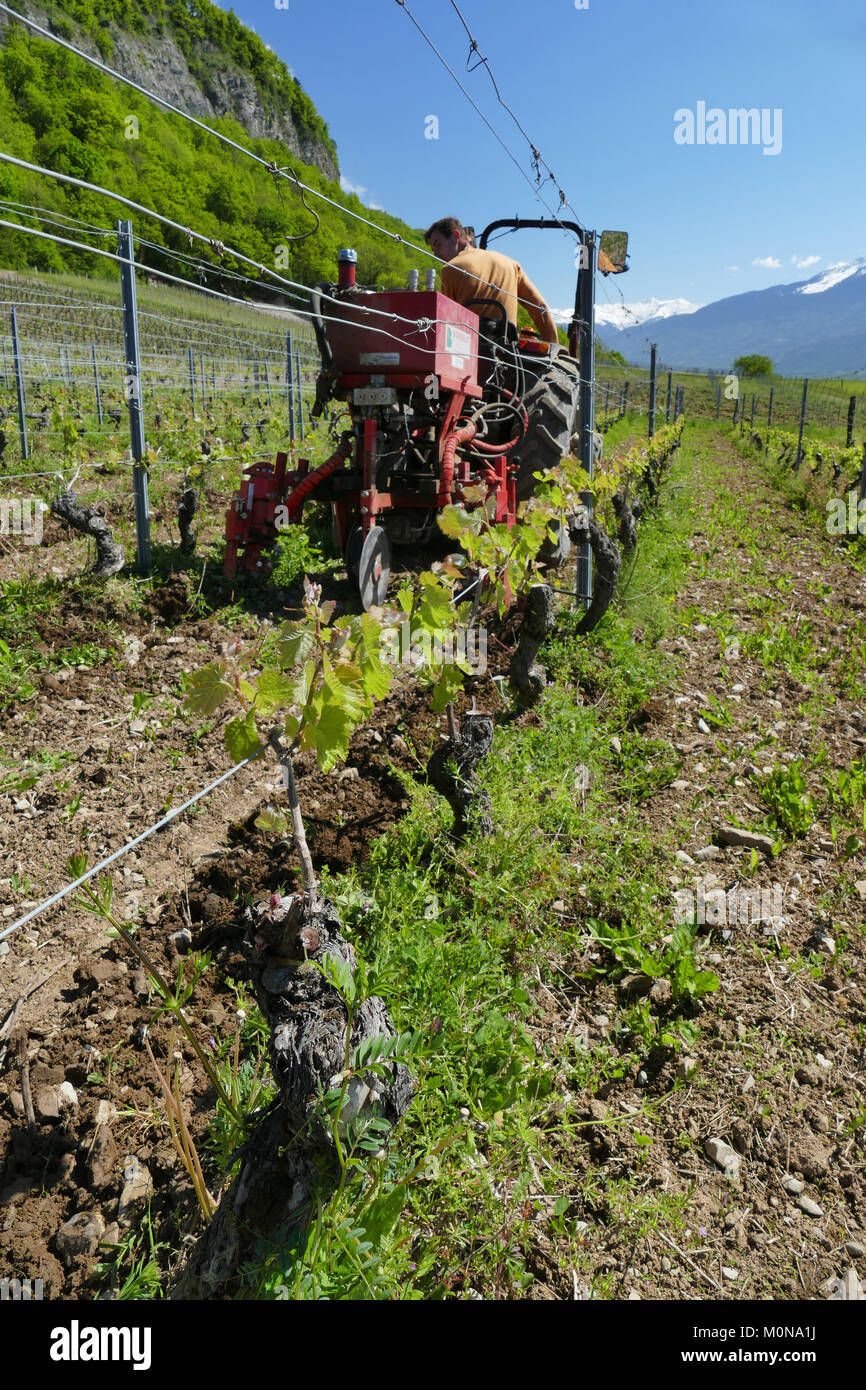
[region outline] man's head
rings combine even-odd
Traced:
[[[434,223],[425,233],[425,239],[430,246],[433,253],[443,261],[450,261],[461,251],[472,245],[473,239],[457,218],[443,218]]]

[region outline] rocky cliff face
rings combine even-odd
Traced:
[[[213,45],[202,45],[195,64],[209,75],[201,80],[193,72],[179,45],[169,33],[134,34],[111,26],[109,30],[114,48],[107,65],[169,103],[201,119],[229,116],[237,120],[252,137],[278,140],[294,156],[336,181],[340,174],[334,153],[320,138],[296,126],[290,112],[274,110],[271,102],[258,91],[254,78]],[[38,4],[21,4],[21,12],[52,32],[52,16]],[[68,41],[89,55],[103,60],[93,39],[73,26],[75,33]],[[6,24],[18,23],[0,14],[0,45]]]

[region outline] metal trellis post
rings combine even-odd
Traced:
[[[191,411],[193,418],[195,415],[196,406],[195,383],[195,373],[193,351],[191,347],[188,347],[188,356],[189,382],[191,402]]]
[[[99,427],[102,427],[103,421],[103,416],[99,375],[95,343],[91,343],[91,352],[94,380],[95,394],[98,422]]]
[[[656,389],[656,361],[657,345],[653,343],[651,347],[650,370],[648,423],[648,437],[653,438],[655,431]]]
[[[11,313],[11,324],[14,370],[15,374],[22,458],[27,461],[29,454],[26,420],[26,395],[18,331],[16,308],[12,306]]]
[[[578,278],[579,364],[580,463],[591,481],[594,476],[594,410],[595,344],[594,299],[596,256],[596,237],[594,232],[584,231],[582,243],[586,254],[581,256]],[[580,545],[577,558],[577,580],[576,595],[578,602],[591,603],[593,587],[592,552],[588,539]],[[591,513],[594,495],[590,491],[582,495],[583,499]]]
[[[295,361],[297,389],[297,406],[299,433],[299,438],[302,443],[305,437],[305,431],[304,414],[302,392],[302,380],[300,350],[297,346],[295,349]]]
[[[798,471],[802,458],[802,444],[806,415],[806,408],[808,384],[808,379],[804,379],[803,386],[797,452],[796,459],[793,467],[793,471]]]
[[[290,442],[294,445],[295,439],[294,373],[293,343],[291,331],[286,332],[286,355],[287,359],[286,376],[289,417]]]
[[[148,573],[151,566],[151,550],[147,468],[144,464],[145,444],[135,276],[134,267],[132,222],[120,220],[118,224],[118,254],[121,258],[121,278],[125,356],[125,392],[128,404],[132,453],[134,462],[133,477],[136,523],[137,558],[140,572]]]

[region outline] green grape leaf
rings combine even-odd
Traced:
[[[186,694],[185,704],[190,713],[206,717],[215,712],[226,699],[234,693],[234,686],[225,678],[226,667],[221,663],[211,663],[200,670],[186,674],[183,681]]]
[[[297,680],[288,674],[272,670],[265,670],[258,676],[256,690],[256,706],[259,711],[267,713],[299,702],[296,696]]]
[[[269,806],[256,817],[254,825],[258,828],[284,837],[289,831],[289,824],[288,819],[284,813]]]
[[[290,670],[311,655],[316,645],[315,633],[305,625],[289,624],[282,630],[278,650],[280,664],[284,670]]]
[[[357,658],[362,675],[363,686],[368,696],[374,701],[383,699],[391,688],[392,672],[382,661],[381,635],[383,630],[381,624],[371,619],[367,613],[361,617],[361,629],[362,639],[358,649]]]
[[[241,761],[257,751],[261,746],[262,742],[258,734],[255,724],[254,710],[250,710],[243,718],[238,717],[229,722],[225,732],[225,739],[227,750],[237,763]]]
[[[347,756],[351,734],[359,721],[351,716],[333,697],[333,693],[326,689],[320,689],[312,694],[306,712],[306,721],[301,733],[301,743],[304,748],[314,753],[322,771],[326,772]]]
[[[434,687],[432,696],[431,707],[434,713],[441,713],[463,687],[464,674],[457,665],[444,665]]]
[[[437,516],[438,525],[445,535],[452,539],[461,540],[469,536],[478,535],[482,528],[482,517],[480,511],[468,512],[463,508],[455,505],[447,505]]]

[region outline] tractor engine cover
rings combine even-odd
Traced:
[[[329,305],[328,339],[333,356],[333,369],[341,377],[384,376],[391,385],[395,377],[436,375],[444,389],[478,395],[478,373],[478,346],[479,316],[436,291],[399,290],[375,293],[358,292],[341,300],[340,307]],[[366,310],[372,309],[400,316],[394,323]],[[429,327],[413,328],[413,320],[429,320]]]

